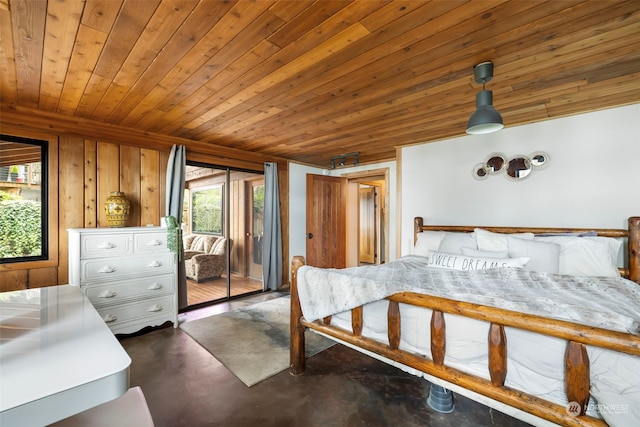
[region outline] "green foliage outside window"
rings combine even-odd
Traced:
[[[194,190],[192,198],[192,229],[194,233],[201,233],[222,234],[223,228],[223,187],[221,185],[216,187],[200,190]]]
[[[42,242],[41,235],[42,231],[41,216],[41,206],[40,202],[29,200],[23,200],[17,197],[8,195],[8,194],[0,191],[0,258],[12,258],[34,256],[38,256],[42,254]]]

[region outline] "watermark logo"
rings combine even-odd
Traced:
[[[589,403],[587,407],[587,411],[594,411],[600,414],[603,414],[607,413],[612,414],[621,414],[629,412],[629,405],[620,403],[621,404],[606,404],[596,403],[598,404]],[[578,402],[572,401],[566,405],[566,411],[568,415],[576,417],[582,413],[582,406]]]
[[[576,417],[580,415],[582,409],[581,405],[578,402],[572,401],[566,404],[566,411],[568,415]]]

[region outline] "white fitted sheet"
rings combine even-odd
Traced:
[[[561,405],[567,404],[564,388],[564,356],[567,344],[564,340],[514,328],[506,327],[508,363],[505,385],[534,395]],[[612,427],[640,426],[640,358],[625,354],[588,346],[590,365],[592,399],[587,412],[591,416],[601,417]],[[488,348],[487,339],[490,323],[445,313],[446,333],[446,365],[474,375],[488,379]],[[400,304],[401,320],[401,349],[431,358],[430,343],[430,330],[431,310]],[[387,316],[388,300],[382,300],[364,305],[363,336],[387,343]],[[332,325],[351,331],[351,315],[349,311],[332,315]],[[421,376],[420,372],[403,366],[407,372]]]

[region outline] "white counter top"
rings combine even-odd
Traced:
[[[0,423],[3,427],[18,426],[44,426],[120,396],[129,388],[129,368],[131,360],[120,344],[78,287],[66,285],[0,293]]]

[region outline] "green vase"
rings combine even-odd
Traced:
[[[116,192],[111,192],[105,203],[105,211],[109,226],[113,228],[125,227],[127,223],[130,209],[130,202],[125,197],[123,192],[115,191]]]

